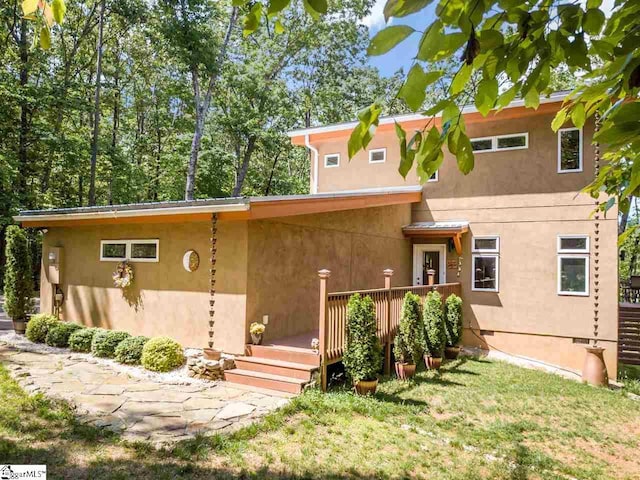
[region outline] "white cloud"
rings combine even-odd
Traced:
[[[378,30],[384,27],[385,25],[384,13],[383,13],[386,0],[376,0],[373,6],[369,15],[362,19],[362,23],[366,26],[371,30]]]

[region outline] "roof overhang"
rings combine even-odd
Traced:
[[[138,223],[176,223],[200,221],[209,221],[215,212],[220,220],[248,220],[309,214],[421,202],[422,190],[420,186],[403,187],[339,192],[321,194],[200,200],[188,202],[167,202],[125,205],[29,211],[23,211],[13,219],[26,227],[43,227]]]
[[[449,238],[453,239],[455,248],[458,255],[462,255],[462,249],[461,236],[469,230],[469,221],[443,221],[439,222],[431,221],[429,222],[418,222],[407,225],[402,228],[403,233],[406,237],[415,238],[435,239],[440,238]]]

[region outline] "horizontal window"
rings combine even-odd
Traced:
[[[378,149],[370,150],[369,153],[369,163],[382,163],[386,161],[386,148],[381,148],[383,149]]]
[[[499,237],[495,236],[485,236],[483,237],[473,237],[473,246],[472,248],[474,252],[480,252],[499,253]]]
[[[528,133],[520,133],[516,134],[511,134],[471,139],[472,150],[475,152],[492,152],[506,150],[524,149],[528,148]]]
[[[328,154],[330,155],[325,155],[324,160],[325,164],[325,168],[339,167],[340,158],[340,154]]]
[[[589,259],[587,255],[558,255],[558,294],[563,295],[572,295],[589,296]]]
[[[589,253],[589,237],[586,235],[559,235],[558,238],[558,245],[557,247],[558,253]]]
[[[498,254],[473,254],[472,259],[473,263],[472,274],[472,290],[477,291],[485,291],[498,292],[499,258]]]
[[[159,262],[159,240],[155,239],[138,239],[134,240],[102,240],[100,246],[100,261],[120,261],[129,260],[135,262]]]
[[[575,128],[567,128],[558,130],[558,173],[582,172],[582,130]]]

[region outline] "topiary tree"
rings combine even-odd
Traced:
[[[184,354],[182,346],[174,340],[168,337],[154,337],[145,344],[142,350],[141,363],[147,369],[152,371],[163,372],[169,371],[181,366],[184,362]]]
[[[38,314],[33,316],[26,326],[26,337],[33,342],[41,343],[45,342],[49,330],[60,323],[56,316],[46,314]]]
[[[96,333],[93,337],[91,348],[91,353],[95,356],[99,357],[114,358],[116,347],[124,340],[130,336],[127,332],[104,330]]]
[[[97,333],[105,330],[98,328],[83,328],[85,329],[78,330],[72,333],[69,338],[69,346],[72,351],[76,352],[80,352],[87,353],[91,351],[91,347],[93,338]]]
[[[445,304],[445,327],[447,342],[446,340],[447,346],[457,346],[459,343],[462,335],[463,327],[462,304],[462,300],[459,296],[452,294],[447,297]]]
[[[435,358],[441,358],[443,353],[446,341],[446,336],[444,320],[444,314],[442,302],[442,297],[438,291],[428,292],[424,307],[425,343],[425,354]]]
[[[31,256],[25,231],[16,225],[9,225],[6,231],[6,242],[5,253],[6,259],[4,283],[5,310],[13,321],[26,321],[28,314],[32,312],[33,306],[33,289]]]
[[[141,363],[141,358],[144,345],[149,341],[149,337],[139,336],[132,336],[122,341],[115,349],[115,359],[120,363],[132,365],[137,365]]]
[[[343,363],[347,373],[354,383],[364,380],[376,380],[382,361],[382,349],[377,334],[375,306],[372,299],[368,296],[362,298],[359,294],[355,294],[350,297],[347,308],[346,341]]]
[[[45,340],[46,344],[54,347],[65,348],[69,346],[69,338],[73,332],[83,329],[84,327],[78,324],[67,322],[59,322],[49,329]]]
[[[419,363],[424,349],[424,327],[421,304],[419,296],[408,291],[404,298],[401,312],[401,316],[398,331],[394,344],[394,354],[397,360],[404,363]]]

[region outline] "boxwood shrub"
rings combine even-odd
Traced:
[[[38,314],[33,316],[32,316],[27,325],[25,334],[27,338],[33,342],[41,343],[45,342],[49,329],[58,324],[59,320],[55,316],[47,314]]]
[[[124,340],[130,336],[128,333],[121,331],[116,331],[104,330],[96,333],[93,338],[91,346],[91,353],[95,356],[99,357],[114,358],[116,347]]]
[[[141,362],[146,369],[159,372],[166,372],[176,368],[184,363],[184,355],[182,346],[173,339],[166,337],[154,337],[145,344],[142,351]]]
[[[141,361],[142,351],[145,344],[149,341],[149,337],[139,336],[133,336],[123,340],[115,349],[115,359],[120,363],[132,365],[138,365]]]
[[[373,380],[377,378],[377,374],[382,364],[382,348],[377,337],[376,314],[374,302],[369,296],[362,297],[358,294],[354,294],[350,298],[347,306],[346,343],[343,361],[347,373],[354,383],[364,380]]]
[[[59,322],[50,328],[45,339],[46,344],[55,347],[66,348],[69,344],[69,337],[74,332],[85,328],[78,324],[69,322]]]
[[[91,346],[94,335],[98,332],[105,330],[98,328],[83,328],[85,329],[78,330],[72,333],[69,338],[69,346],[72,351],[76,352],[80,352],[87,353],[91,351]]]

